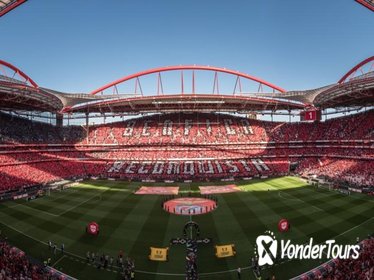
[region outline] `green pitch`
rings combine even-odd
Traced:
[[[0,218],[2,235],[7,237],[9,242],[22,249],[35,258],[44,260],[52,255],[52,266],[79,279],[121,279],[116,269],[100,270],[86,263],[85,256],[87,251],[109,254],[115,258],[121,249],[129,256],[135,260],[136,270],[136,279],[184,279],[183,275],[185,266],[185,249],[181,246],[170,247],[169,262],[161,263],[148,261],[149,247],[168,247],[170,238],[182,236],[183,226],[191,217],[173,215],[165,212],[161,207],[163,197],[152,195],[136,195],[132,193],[142,184],[111,181],[88,181],[64,191],[53,192],[48,196],[29,202],[21,201],[0,203]],[[312,187],[297,178],[289,177],[235,182],[244,192],[218,195],[218,208],[209,214],[192,217],[200,225],[201,237],[212,237],[213,244],[200,246],[198,255],[200,279],[236,279],[235,268],[242,267],[242,279],[255,279],[252,271],[247,268],[253,255],[256,237],[266,230],[270,230],[276,233],[277,238],[290,239],[295,243],[304,243],[312,236],[318,243],[330,239],[335,239],[340,243],[354,243],[357,237],[363,238],[374,231],[374,199],[363,195],[356,194],[349,196]],[[292,261],[279,264],[262,271],[263,279],[273,274],[279,279],[288,279],[318,265],[321,261]],[[236,244],[237,255],[231,258],[217,259],[214,254],[214,245],[229,244]],[[100,226],[100,234],[96,237],[85,234],[85,226],[92,221],[96,221]],[[277,224],[280,218],[287,218],[292,225],[289,233],[278,233]],[[46,244],[50,240],[59,246],[64,242],[66,254],[53,254]],[[197,192],[199,183],[179,184],[181,192]]]

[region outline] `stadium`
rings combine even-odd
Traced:
[[[296,279],[374,279],[374,263],[374,55],[357,61],[350,69],[337,69],[342,75],[329,84],[304,90],[288,90],[256,75],[219,66],[192,64],[156,67],[127,74],[85,92],[69,93],[60,88],[45,87],[33,78],[33,71],[24,71],[22,66],[6,60],[0,60],[0,249],[0,279]],[[4,1],[0,2],[0,20],[13,16],[25,1]],[[309,243],[311,252],[320,248],[319,257],[308,257],[304,249]],[[365,7],[372,9],[372,1],[358,1]],[[329,240],[338,246],[327,250]]]

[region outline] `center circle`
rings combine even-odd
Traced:
[[[187,197],[185,198],[178,198],[169,200],[163,203],[163,209],[170,213],[180,215],[199,215],[208,213],[216,209],[217,205],[216,201],[211,199],[191,197]]]

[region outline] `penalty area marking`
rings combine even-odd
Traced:
[[[54,267],[66,256],[64,255],[60,257],[52,266],[53,267]]]
[[[58,195],[48,195],[48,194],[43,197],[49,198],[50,203],[51,202],[56,200],[70,195],[80,191],[79,189],[73,189],[67,188],[69,189],[62,190],[52,191],[52,193],[59,193],[64,192],[64,194]]]
[[[96,197],[101,197],[101,194],[96,194],[98,195],[95,195],[91,197],[86,200],[85,200],[78,204],[73,206],[70,208],[58,214],[58,216],[64,215],[66,213],[71,211],[72,210],[93,199]]]
[[[97,194],[83,201],[78,204],[71,207],[58,214],[49,213],[49,212],[35,208],[32,207],[28,205],[21,203],[15,204],[17,205],[8,206],[8,208],[16,208],[20,206],[26,207],[35,211],[41,212],[47,215],[53,216],[54,217],[58,217],[63,215],[67,213],[85,203],[97,197],[101,196],[101,194]]]
[[[321,211],[325,212],[326,211],[322,209],[307,202],[290,194],[286,193],[284,194],[288,194],[286,195],[293,197],[291,198],[283,197],[281,193],[284,192],[275,187],[271,185],[268,186],[274,190],[277,190],[278,192],[279,197],[280,197],[284,199],[291,200],[296,200],[302,202],[304,204],[310,205],[310,206],[319,211]]]
[[[45,214],[48,215],[55,217],[58,217],[59,215],[47,212],[46,211],[31,207],[30,206],[25,204],[19,203],[19,204],[11,206],[8,207],[11,208],[18,208],[20,206],[28,208],[32,210],[40,212]]]
[[[303,200],[287,193],[285,193],[289,196],[293,197],[294,198],[289,198],[282,196],[282,191],[279,191],[278,193],[279,197],[283,198],[284,199],[298,201],[302,202],[304,204],[310,205],[310,206],[319,211],[321,211],[325,212],[326,211],[322,209]]]

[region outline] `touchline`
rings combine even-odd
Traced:
[[[335,240],[328,240],[323,243],[325,244],[317,244],[313,245],[313,238],[310,238],[308,245],[302,244],[291,244],[290,240],[285,241],[281,239],[281,258],[296,259],[321,259],[324,253],[328,259],[335,258],[346,259],[351,258],[356,259],[359,257],[359,253],[360,245],[343,245],[335,244]],[[327,250],[327,252],[324,251]]]

